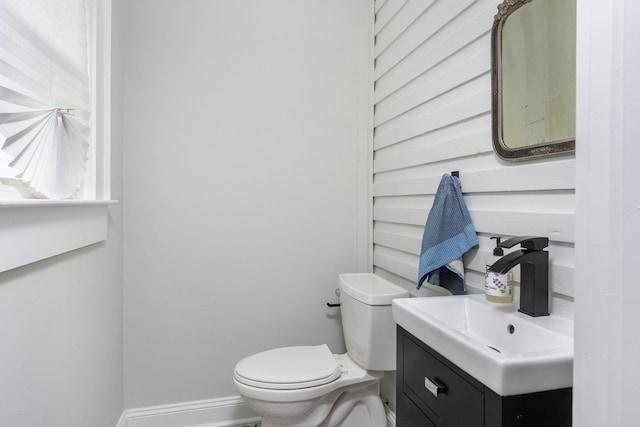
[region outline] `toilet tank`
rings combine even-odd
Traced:
[[[396,369],[396,325],[392,317],[391,301],[396,298],[410,297],[408,291],[372,273],[339,275],[339,281],[342,323],[346,347],[349,355],[357,364],[366,369],[371,370],[383,371]]]

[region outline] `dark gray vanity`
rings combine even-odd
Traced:
[[[570,388],[504,397],[497,394],[399,326],[397,336],[397,396],[396,423],[397,427],[416,427],[421,426],[454,427],[572,427],[572,389]]]

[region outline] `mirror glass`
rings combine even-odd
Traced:
[[[575,151],[575,102],[576,0],[505,0],[498,8],[492,31],[493,139],[495,152],[502,158],[508,160],[520,160]]]

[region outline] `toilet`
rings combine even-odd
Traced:
[[[301,427],[364,427],[386,427],[386,415],[379,394],[379,383],[384,371],[396,370],[396,326],[392,318],[391,301],[396,298],[409,297],[408,291],[374,274],[340,274],[339,281],[342,322],[347,354],[333,355],[327,345],[285,347],[254,354],[243,359],[236,364],[233,379],[238,392],[252,409],[262,416],[262,427],[290,426]]]

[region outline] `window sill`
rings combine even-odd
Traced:
[[[99,201],[61,201],[39,200],[22,200],[18,201],[0,201],[0,254],[0,272],[6,271],[86,246],[106,240],[107,232],[108,206],[118,202],[109,200]]]

